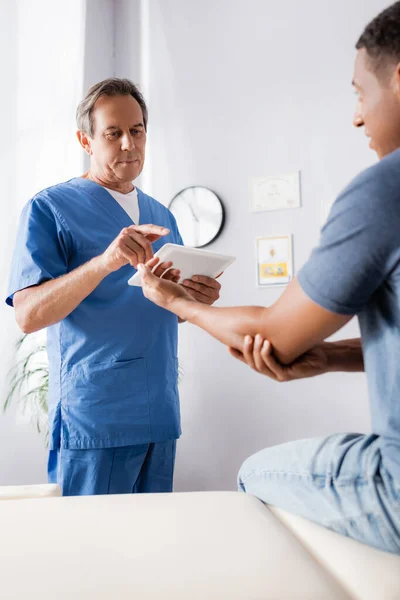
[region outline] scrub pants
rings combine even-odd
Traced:
[[[49,483],[57,483],[61,486],[63,496],[95,495],[108,494],[141,493],[172,492],[176,445],[176,439],[163,442],[112,448],[75,450],[65,449],[51,450],[49,454],[48,469],[48,477]]]
[[[262,450],[246,460],[239,471],[238,480],[239,490],[257,497],[264,502],[303,517],[358,541],[395,554],[400,554],[400,478],[392,475],[386,466],[380,451],[380,437],[375,435],[341,434],[323,438],[309,439],[292,442]]]

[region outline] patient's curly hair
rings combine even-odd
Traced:
[[[356,49],[361,49],[365,48],[371,63],[371,65],[376,74],[380,75],[387,71],[387,67],[391,67],[400,62],[400,1],[393,4],[383,11],[368,24],[361,35],[356,44]]]

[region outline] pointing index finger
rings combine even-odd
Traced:
[[[151,224],[147,224],[143,225],[137,225],[139,226],[133,225],[127,229],[143,234],[141,235],[152,235],[165,236],[169,234],[170,230],[164,227]]]

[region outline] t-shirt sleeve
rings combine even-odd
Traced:
[[[334,204],[326,224],[322,230],[319,244],[298,274],[298,280],[303,290],[312,300],[325,309],[338,314],[353,315],[363,311],[371,297],[388,277],[399,261],[400,201],[400,191],[373,168],[354,180],[338,198]]]
[[[20,219],[11,266],[6,303],[13,307],[13,297],[16,292],[25,288],[59,277],[67,272],[68,264],[68,257],[67,242],[68,234],[64,226],[50,208],[45,200],[34,198],[24,207]]]

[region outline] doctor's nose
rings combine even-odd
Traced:
[[[132,151],[135,147],[134,139],[133,138],[130,134],[127,134],[122,137],[121,142],[121,149],[125,151]]]

